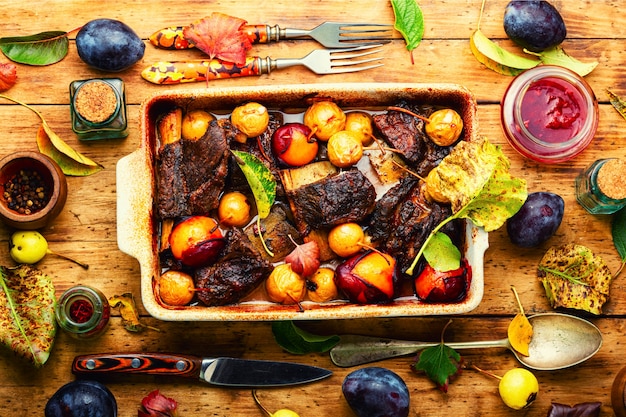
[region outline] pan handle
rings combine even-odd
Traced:
[[[151,222],[150,218],[152,214],[153,180],[146,162],[145,148],[141,147],[135,151],[119,160],[116,167],[117,207],[117,240],[120,250],[142,262],[153,257],[152,243],[149,237],[153,235]],[[149,265],[142,265],[142,267],[149,267]]]

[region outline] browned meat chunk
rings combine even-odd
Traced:
[[[403,272],[407,269],[431,232],[437,225],[451,214],[451,208],[427,200],[424,195],[423,188],[417,179],[409,177],[402,181],[379,199],[373,212],[368,221],[367,231],[373,242],[380,243],[380,249],[394,257]]]
[[[205,214],[216,208],[227,177],[230,154],[228,142],[234,128],[228,120],[222,119],[211,123],[205,135],[196,141],[181,139],[173,143],[166,144],[159,154],[158,169],[158,213],[161,219],[200,214]]]
[[[376,192],[374,186],[364,174],[357,169],[350,169],[294,189],[285,188],[295,220],[298,231],[304,236],[308,235],[310,231],[348,222],[357,222],[366,218],[373,210],[376,197]]]
[[[238,229],[232,229],[227,236],[227,245],[224,250],[224,254],[216,264],[195,270],[195,283],[199,290],[197,294],[200,301],[207,306],[222,306],[237,303],[250,293],[269,276],[273,268],[272,264],[264,259],[242,231]]]
[[[424,128],[424,121],[409,114],[400,111],[390,110],[385,113],[376,115],[373,118],[375,124],[384,139],[395,148],[400,151],[401,155],[409,162],[412,168],[418,175],[425,176],[449,153],[452,147],[442,147],[435,144],[427,137]],[[411,107],[401,103],[398,107],[403,107],[413,112],[422,116],[427,117],[433,112],[433,108],[429,106],[415,107]]]

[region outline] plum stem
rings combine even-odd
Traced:
[[[64,259],[72,262],[80,266],[85,269],[89,269],[89,265],[81,262],[65,255],[60,254],[49,249],[48,250],[47,248],[46,253],[57,256]]]

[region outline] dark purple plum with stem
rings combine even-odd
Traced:
[[[507,231],[511,242],[520,247],[535,247],[546,241],[554,235],[561,223],[564,212],[564,200],[559,195],[549,192],[536,192],[528,195],[527,199],[518,212],[507,221]]]
[[[504,18],[504,28],[506,33],[509,38],[519,45],[533,52],[541,52],[545,50],[556,46],[562,43],[566,36],[566,27],[563,19],[558,10],[551,4],[547,1],[521,0],[514,0],[509,2],[505,9]]]

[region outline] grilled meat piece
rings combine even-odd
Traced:
[[[290,187],[283,182],[295,221],[296,227],[303,237],[308,235],[311,230],[315,230],[347,222],[357,222],[366,218],[373,210],[376,197],[376,192],[374,186],[362,172],[355,168],[337,173],[311,183],[294,188]]]
[[[445,147],[438,146],[429,139],[424,128],[424,121],[409,114],[395,110],[389,110],[385,113],[373,116],[374,124],[380,132],[384,140],[396,148],[409,163],[417,174],[425,177],[451,150],[453,146]],[[410,106],[401,103],[396,107],[402,107],[427,118],[432,114],[434,109],[430,106]]]
[[[259,252],[240,229],[231,229],[227,235],[227,245],[224,250],[223,255],[215,265],[200,268],[195,271],[195,286],[201,290],[197,292],[199,301],[208,306],[222,306],[236,303],[248,295],[270,275],[273,268],[272,264],[263,258]]]
[[[181,139],[163,146],[158,157],[157,210],[161,219],[201,214],[205,214],[216,208],[228,174],[228,163],[230,158],[229,141],[235,129],[226,118],[211,122],[204,137],[194,141]]]
[[[425,198],[424,187],[416,178],[407,177],[381,197],[377,202],[374,211],[367,221],[367,232],[374,242],[380,244],[380,249],[395,258],[402,272],[406,271],[428,236],[439,223],[452,214],[449,206],[432,202]]]

